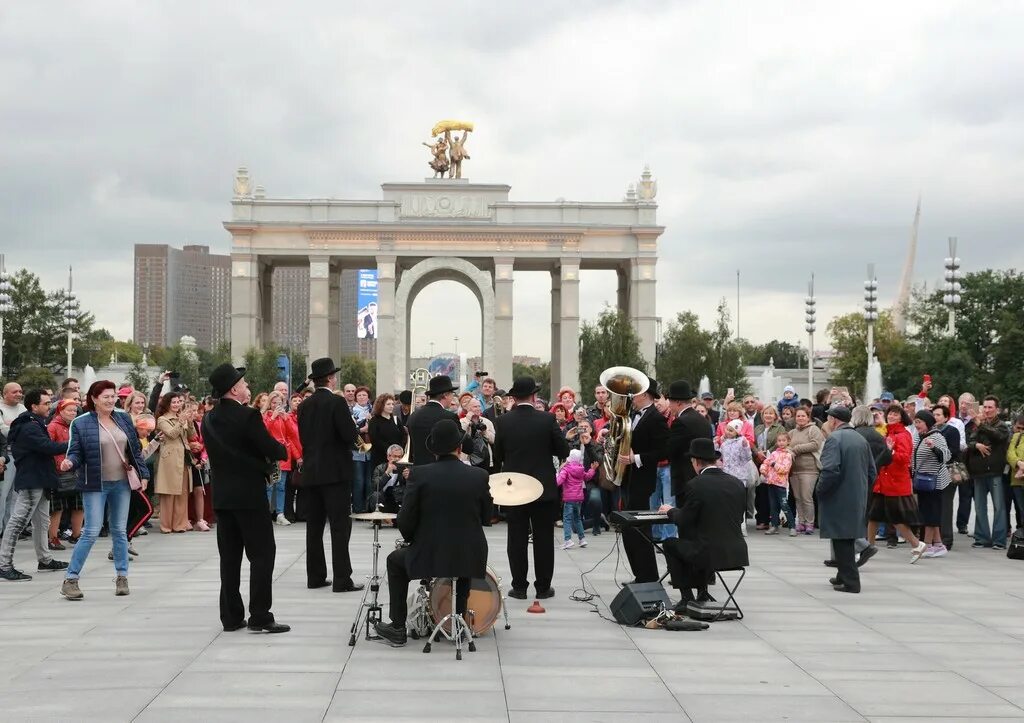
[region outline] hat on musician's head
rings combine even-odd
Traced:
[[[446,375],[438,375],[430,379],[428,388],[426,392],[427,396],[431,398],[440,396],[446,393],[455,391],[459,388],[453,385],[451,379]]]
[[[220,365],[211,372],[208,380],[214,397],[222,397],[230,391],[235,384],[244,377],[246,370],[244,367],[235,368],[231,363],[225,363]]]
[[[691,441],[688,452],[688,456],[692,459],[696,459],[708,462],[713,462],[721,459],[721,453],[715,449],[714,442],[709,438],[696,438]]]
[[[398,398],[399,403],[405,405],[411,405],[412,401],[412,394],[411,390],[404,390],[399,393]]]
[[[536,383],[535,379],[530,376],[523,376],[515,379],[513,385],[508,391],[508,395],[517,399],[525,399],[537,393],[540,389],[540,385]]]
[[[647,388],[646,392],[653,400],[657,400],[661,398],[660,388],[657,380],[652,377],[648,377],[649,383],[648,390]]]
[[[315,359],[311,364],[311,372],[308,379],[322,379],[338,372],[341,369],[335,365],[332,359],[328,357]]]
[[[675,401],[689,401],[693,399],[694,394],[689,382],[685,380],[678,380],[672,382],[669,387],[668,392],[665,396],[667,399]]]
[[[437,456],[446,455],[455,451],[461,446],[464,434],[459,424],[450,419],[442,419],[435,423],[425,441],[426,448]]]

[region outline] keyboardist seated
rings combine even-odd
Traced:
[[[720,456],[711,439],[699,438],[691,441],[689,456],[697,476],[689,482],[681,508],[664,505],[659,508],[679,528],[679,537],[666,540],[663,545],[672,585],[681,591],[681,600],[675,609],[683,613],[687,602],[695,600],[704,602],[713,600],[707,589],[708,581],[713,579],[715,570],[744,567],[749,564],[747,547],[741,532],[746,506],[746,491],[743,483],[715,465]]]

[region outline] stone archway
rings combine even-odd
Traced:
[[[394,378],[393,389],[405,389],[409,386],[410,330],[409,323],[412,305],[420,291],[433,282],[444,280],[456,281],[467,287],[476,297],[480,304],[482,328],[482,352],[484,369],[495,360],[495,296],[491,274],[479,268],[462,258],[450,257],[434,257],[423,260],[401,274],[395,294],[393,338],[396,342],[393,359]]]

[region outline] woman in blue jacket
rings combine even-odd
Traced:
[[[80,573],[103,524],[105,506],[109,503],[110,511],[109,521],[116,575],[114,595],[129,595],[127,576],[129,557],[126,527],[131,493],[128,480],[127,465],[134,467],[145,489],[150,473],[142,455],[139,440],[130,415],[115,408],[117,398],[115,383],[105,380],[93,383],[89,389],[85,403],[86,412],[71,423],[67,456],[61,464],[61,471],[79,469],[78,489],[82,494],[85,511],[85,528],[75,547],[61,592],[70,601],[84,598],[78,583]]]

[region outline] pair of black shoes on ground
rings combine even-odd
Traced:
[[[873,546],[869,546],[862,551],[856,563],[857,567],[861,567],[877,553],[877,547]],[[830,567],[837,567],[837,562],[833,559],[823,560],[823,564]]]
[[[39,562],[36,569],[40,572],[49,572],[66,570],[69,566],[68,562],[52,559],[47,562]],[[32,579],[31,575],[26,574],[12,567],[5,570],[0,569],[0,578],[9,581],[27,581]]]
[[[515,599],[524,600],[528,599],[528,589],[521,589],[511,588],[508,593],[508,597]],[[542,591],[538,590],[535,595],[536,599],[547,599],[552,597],[555,595],[555,591],[553,587],[548,587],[547,589]]]
[[[837,577],[829,578],[829,585],[830,583],[835,591],[850,593],[860,593],[860,587],[855,588],[850,586],[843,582]]]
[[[291,630],[289,625],[273,622],[267,623],[262,625],[247,623],[243,621],[236,623],[224,625],[224,632],[233,632],[245,628],[252,632],[279,633],[285,633]]]
[[[677,614],[682,615],[686,614],[687,605],[694,602],[700,604],[711,602],[718,602],[706,590],[698,593],[696,598],[689,594],[683,598],[673,606],[672,611]]]
[[[360,583],[350,583],[347,585],[334,588],[331,590],[336,593],[355,592],[360,591],[364,589],[365,585]],[[332,585],[332,581],[328,579],[317,583],[307,583],[307,589],[318,589],[330,586]]]

